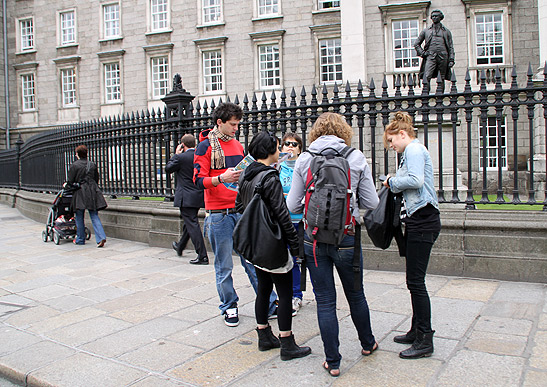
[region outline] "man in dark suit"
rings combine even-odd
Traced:
[[[173,242],[172,246],[180,257],[185,248],[189,239],[191,239],[198,257],[189,261],[192,264],[208,264],[209,262],[205,245],[198,219],[198,209],[204,207],[204,191],[195,186],[193,182],[194,164],[194,150],[196,142],[195,137],[191,134],[185,134],[181,139],[181,143],[177,146],[175,154],[168,162],[165,168],[167,173],[175,173],[176,188],[175,193],[174,206],[180,208],[180,215],[184,222],[182,236],[178,242]]]

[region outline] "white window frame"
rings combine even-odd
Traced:
[[[253,3],[253,13],[254,17],[253,20],[258,20],[276,18],[282,18],[282,0],[254,0]]]
[[[57,26],[58,46],[72,46],[77,45],[78,40],[77,29],[77,14],[75,9],[65,9],[67,10],[62,10],[57,13]],[[71,13],[73,18],[72,22],[72,26],[66,26],[63,17]],[[72,30],[72,39],[65,39],[65,31],[69,31]]]
[[[117,104],[122,102],[121,83],[121,66],[119,61],[114,61],[112,62],[104,63],[103,66],[104,88],[104,100],[106,104]],[[114,69],[112,69],[113,65],[117,67],[117,78],[110,77],[107,75],[114,73]],[[117,94],[117,98],[113,98],[116,96]]]
[[[35,37],[35,28],[34,17],[25,17],[17,20],[17,52],[23,53],[35,51],[36,47]],[[30,27],[24,26],[22,25],[30,21]],[[24,34],[27,28],[29,28],[28,34]]]
[[[171,32],[171,0],[148,0],[147,13],[147,25],[148,33],[156,33]],[[155,18],[158,13],[154,12],[159,2],[164,2],[166,7],[165,12],[165,21],[163,25],[156,25]]]
[[[482,12],[480,13],[475,13],[475,37],[474,41],[477,66],[486,65],[484,66],[503,65],[505,60],[504,54],[505,48],[505,40],[503,26],[503,12]],[[501,55],[497,55],[486,53],[486,55],[479,55],[479,46],[482,46],[485,51],[489,51],[498,47],[502,50]],[[501,29],[498,31],[488,31],[488,28],[493,26],[495,27],[501,25]],[[494,35],[501,35],[501,41],[497,41],[496,36],[493,42],[488,40]],[[488,63],[480,63],[478,62],[483,59],[487,59]],[[492,20],[483,20],[486,18],[492,18]],[[480,23],[479,18],[483,19]],[[495,18],[499,20],[494,20]]]
[[[281,51],[279,43],[272,43],[260,44],[257,46],[258,50],[258,61],[259,89],[262,90],[279,89],[281,86]],[[273,67],[268,66],[268,64],[273,64]],[[269,84],[271,80],[274,84]],[[270,73],[274,73],[271,76]]]
[[[101,4],[101,35],[103,40],[111,40],[118,39],[122,37],[122,24],[121,22],[122,18],[121,7],[119,2],[112,2],[108,3]],[[117,19],[114,18],[110,19],[113,13],[111,12],[107,13],[107,8],[117,6]],[[110,33],[110,30],[114,30],[114,33]],[[117,34],[115,29],[117,23]],[[113,26],[109,25],[112,24]]]
[[[60,97],[60,106],[63,108],[72,108],[78,106],[78,82],[77,71],[76,67],[63,67],[59,69]],[[71,80],[71,82],[66,82],[67,80]]]
[[[498,130],[497,121],[495,116],[487,116],[486,137],[488,140],[486,148],[487,155],[486,158],[487,165],[486,170],[498,170]],[[507,118],[504,116],[501,124],[503,132],[501,137],[504,144],[501,148],[502,150],[502,170],[508,170],[507,163],[508,150],[507,147],[508,142],[507,131]],[[483,159],[482,154],[483,150],[482,143],[483,139],[481,133],[481,126],[482,124],[479,119],[478,147],[479,149],[478,153],[479,159],[479,169],[483,170]],[[490,145],[490,140],[494,141],[494,145]]]
[[[340,7],[341,0],[334,0],[336,1],[328,0],[317,0],[317,10],[339,9]]]
[[[152,63],[155,58],[162,57],[166,57],[168,62],[167,70],[168,70],[167,76],[160,81],[167,83],[165,85],[167,93],[170,91],[170,87],[172,83],[172,52],[174,44],[172,43],[165,43],[161,44],[153,45],[143,47],[146,58],[146,66],[148,97],[148,106],[159,106],[159,103],[164,103],[160,100],[164,95],[157,93],[157,87],[155,90],[155,83],[159,81],[152,79],[153,75],[153,68]]]
[[[511,0],[492,0],[487,3],[478,3],[471,0],[462,0],[466,7],[467,23],[467,30],[469,42],[468,47],[469,69],[478,69],[489,68],[493,69],[497,66],[510,68],[513,64],[512,50],[512,21]],[[476,18],[477,14],[489,14],[492,13],[502,13],[503,57],[503,63],[498,63],[478,64],[477,51],[477,41]]]
[[[22,73],[19,75],[21,92],[20,93],[20,110],[23,112],[33,112],[37,110],[36,91],[36,76],[35,72],[29,72],[25,73]],[[32,94],[27,94],[26,92],[27,88],[25,86],[25,77],[31,77],[32,87]],[[31,107],[27,106],[25,99],[27,98],[33,102]]]
[[[226,94],[226,89],[225,66],[226,60],[225,47],[225,43],[228,38],[224,36],[219,37],[194,40],[198,50],[199,62],[199,89],[201,95],[212,96],[210,95],[221,96]],[[212,51],[220,52],[221,60],[221,67],[222,87],[218,90],[207,90],[207,83],[206,79],[207,75],[205,69],[205,64],[204,62],[205,54]]]
[[[336,39],[341,39],[341,23],[333,23],[331,24],[324,24],[311,26],[309,27],[312,32],[314,37],[315,53],[315,72],[318,85],[319,84],[330,84],[341,83],[344,81],[332,81],[324,82],[322,79],[321,56],[321,41]],[[344,76],[342,65],[342,80]],[[341,44],[340,49],[342,49],[342,43],[340,40]],[[343,62],[343,57],[341,57],[341,61]]]
[[[169,55],[160,55],[156,56],[152,56],[150,59],[150,79],[151,85],[152,99],[160,99],[166,95],[169,91],[169,85],[171,81],[170,72],[170,62]],[[156,72],[156,69],[162,69],[164,66],[166,71]]]
[[[407,18],[403,19],[391,19],[392,50],[393,68],[395,72],[406,71],[415,71],[420,69],[420,58],[415,51],[413,44],[420,32],[420,23],[418,18]],[[406,22],[410,23],[415,22],[415,28],[411,27],[407,29],[402,28],[398,30],[402,33],[406,32],[409,36],[397,36],[396,32],[397,32],[395,24],[400,23],[402,24]],[[403,66],[401,67],[397,67],[397,52],[405,52],[405,51],[409,52],[411,56],[402,56]],[[396,41],[399,40],[403,43],[409,44],[408,46],[397,48]],[[409,59],[411,66],[404,66],[404,61]],[[408,34],[410,32],[414,32],[414,34]],[[415,66],[411,63],[415,61]]]
[[[223,23],[223,0],[199,0],[200,5],[199,6],[201,16],[200,20],[202,25],[215,25]],[[210,11],[216,9],[215,14],[219,16],[213,20],[207,18],[211,14]],[[212,1],[215,4],[211,4]]]
[[[319,49],[318,53],[319,67],[319,78],[321,84],[340,84],[343,82],[342,59],[342,48],[341,37],[331,37],[329,38],[319,39],[318,41]],[[339,49],[340,53],[339,55],[334,54],[334,55],[323,56],[324,49],[329,50],[335,49],[333,50]],[[330,47],[328,44],[325,48],[322,44],[332,42],[336,43],[338,40],[338,46]],[[325,63],[323,62],[325,58],[334,58],[334,62]],[[334,79],[323,80],[323,75],[329,75],[327,76],[333,75]],[[334,67],[334,70],[325,72],[323,71],[325,67]],[[340,65],[340,71],[335,70]]]
[[[286,30],[273,30],[275,31],[270,31],[254,33],[249,34],[254,44],[254,52],[255,84],[256,90],[276,90],[283,89],[284,80],[283,73],[283,36]],[[262,79],[263,79],[262,75],[264,71],[272,71],[270,70],[261,69],[261,48],[267,47],[269,46],[277,46],[278,50],[278,67],[276,68],[278,72],[278,77],[273,77],[279,79],[279,85],[263,85]]]
[[[224,61],[223,54],[221,49],[210,50],[202,51],[203,90],[203,94],[216,94],[224,92]],[[216,66],[207,66],[207,63],[210,63],[214,61],[220,61],[220,65],[216,64]],[[207,56],[212,55],[219,55],[215,58],[207,58]],[[214,70],[219,72],[211,72]],[[216,77],[217,81],[213,81]],[[218,87],[215,90],[214,86]]]

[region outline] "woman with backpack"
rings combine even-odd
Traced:
[[[260,132],[254,136],[249,146],[249,154],[256,160],[244,169],[239,179],[238,190],[236,201],[236,211],[243,212],[255,194],[255,187],[260,184],[260,195],[271,215],[281,227],[282,235],[285,241],[282,245],[283,251],[270,251],[272,261],[268,260],[268,267],[274,267],[271,263],[284,253],[288,259],[278,267],[272,269],[258,266],[254,263],[258,282],[255,306],[259,350],[263,351],[281,347],[280,354],[281,360],[289,360],[309,355],[312,350],[308,347],[300,347],[296,344],[292,330],[292,277],[293,259],[287,255],[286,245],[290,246],[291,254],[298,255],[298,236],[291,220],[284,197],[282,188],[277,170],[269,165],[279,161],[279,142],[277,138],[267,132]],[[279,299],[278,312],[279,339],[274,335],[268,322],[269,298],[275,284]]]
[[[370,169],[363,153],[350,147],[353,131],[340,114],[327,112],[320,115],[310,131],[309,138],[311,143],[307,152],[302,153],[296,162],[293,175],[292,185],[286,201],[289,209],[293,213],[307,212],[309,208],[301,201],[312,193],[306,187],[315,159],[325,155],[329,157],[346,155],[345,159],[349,168],[349,178],[342,189],[345,196],[348,187],[352,193],[346,204],[349,204],[349,216],[352,227],[348,228],[342,223],[341,242],[327,243],[314,240],[314,231],[310,230],[311,219],[304,217],[308,225],[305,235],[304,246],[306,263],[309,270],[317,305],[317,316],[326,359],[322,366],[333,377],[340,376],[341,355],[339,351],[339,326],[336,311],[336,290],[332,267],[336,268],[344,289],[345,295],[350,307],[351,318],[356,329],[361,346],[361,355],[366,356],[370,355],[379,347],[371,330],[369,309],[364,293],[362,255],[360,241],[355,234],[355,226],[359,221],[359,208],[375,208],[379,201],[372,178]],[[328,202],[319,203],[317,210],[323,214],[327,212]],[[340,218],[342,213],[329,215]],[[346,186],[350,181],[351,187]]]
[[[101,221],[98,215],[98,211],[105,209],[107,205],[103,195],[98,186],[99,177],[97,165],[87,159],[88,151],[86,145],[80,145],[76,147],[76,155],[78,159],[69,167],[67,185],[72,185],[79,184],[80,188],[74,192],[72,200],[72,207],[75,213],[75,218],[77,230],[77,235],[73,242],[74,244],[79,245],[85,244],[85,227],[84,220],[85,210],[88,210],[92,223],[98,248],[102,248],[105,244],[106,236]]]
[[[441,227],[437,196],[434,185],[433,167],[429,152],[417,139],[410,115],[403,112],[397,112],[395,117],[385,129],[383,137],[385,148],[391,148],[402,155],[396,176],[387,178],[383,184],[396,194],[402,192],[403,198],[403,207],[401,213],[401,220],[405,225],[406,249],[406,279],[407,287],[410,292],[413,314],[410,330],[406,334],[394,337],[395,342],[405,344],[412,344],[410,348],[400,352],[399,357],[406,359],[411,359],[431,356],[433,352],[433,331],[431,325],[431,308],[429,296],[425,284],[425,277],[432,247],[439,234]]]

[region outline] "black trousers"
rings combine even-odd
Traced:
[[[415,231],[409,231],[406,236],[407,240],[406,255],[406,279],[407,287],[411,294],[412,310],[413,310],[412,325],[411,329],[419,329],[423,332],[431,332],[431,310],[430,299],[426,287],[425,278],[431,252],[433,245],[439,234],[438,232],[431,233]]]
[[[292,328],[292,296],[293,292],[292,287],[292,272],[284,273],[273,273],[267,272],[255,267],[256,274],[258,282],[256,299],[255,304],[255,312],[257,324],[265,325],[268,324],[268,314],[270,306],[269,298],[275,284],[276,290],[279,298],[278,311],[278,325],[280,331],[290,331]]]
[[[184,250],[189,240],[191,239],[199,258],[207,258],[207,251],[205,245],[198,218],[198,214],[199,208],[189,207],[180,207],[180,215],[184,222],[183,227],[183,233],[177,245],[177,249],[180,253]]]

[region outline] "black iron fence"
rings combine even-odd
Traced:
[[[541,81],[534,81],[531,66],[519,86],[515,67],[509,79],[503,79],[500,72],[496,70],[494,86],[487,86],[485,72],[481,74],[479,90],[473,90],[469,73],[465,77],[463,89],[459,89],[454,75],[446,92],[443,83],[438,83],[435,91],[422,88],[420,93],[415,93],[412,76],[406,80],[403,96],[400,75],[396,80],[394,90],[389,89],[385,78],[379,91],[373,80],[366,87],[361,84],[315,88],[277,92],[245,95],[242,100],[237,96],[231,101],[241,106],[244,112],[237,136],[246,149],[254,133],[266,130],[281,136],[288,132],[298,133],[303,139],[305,149],[307,134],[315,120],[323,111],[339,112],[356,131],[354,145],[370,159],[373,176],[394,172],[398,160],[392,152],[386,152],[382,143],[383,129],[394,112],[404,110],[413,117],[420,138],[433,155],[439,200],[443,202],[465,203],[470,207],[477,203],[543,204],[547,210],[546,180],[547,65]],[[66,179],[68,168],[74,160],[75,145],[86,144],[90,150],[89,158],[97,162],[101,175],[101,185],[105,193],[113,196],[146,197],[170,197],[173,193],[172,178],[164,173],[165,164],[174,151],[182,134],[191,132],[197,137],[202,130],[212,128],[211,112],[215,109],[215,101],[193,102],[194,97],[184,90],[177,74],[171,92],[164,99],[166,109],[130,113],[119,116],[62,126],[32,137],[17,149],[0,152],[0,186],[27,190],[56,192]]]

